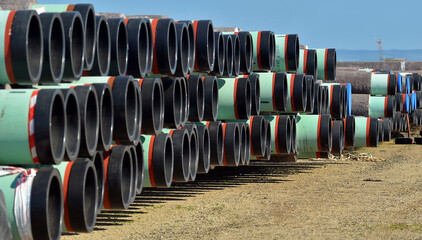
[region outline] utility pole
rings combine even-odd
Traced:
[[[384,60],[382,58],[382,41],[384,40],[378,39],[380,40],[376,39],[375,39],[379,45],[380,57],[380,61]]]

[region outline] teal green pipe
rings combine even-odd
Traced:
[[[325,55],[326,49],[316,49],[317,56],[318,72],[318,79],[323,80],[328,80],[324,78],[326,77],[325,76],[326,72],[324,65],[325,67],[325,62],[326,60]]]
[[[276,136],[276,131],[278,128],[277,126],[276,128],[277,119],[280,116],[264,116],[265,120],[269,120],[270,121],[271,129],[271,154],[280,154],[280,152],[277,152],[278,147],[276,145],[276,141],[278,138],[278,136]]]
[[[70,4],[36,4],[32,6],[32,9],[34,10],[41,9],[46,11],[44,12],[64,12],[69,10],[67,9],[73,5]]]
[[[388,117],[387,114],[387,101],[388,97],[380,96],[370,96],[369,101],[369,112],[368,116],[371,117],[381,118]]]
[[[6,35],[5,37],[6,31],[6,26],[9,15],[12,12],[9,10],[4,10],[0,11],[0,63],[0,84],[9,84],[13,83],[9,78],[9,77],[7,73],[7,69],[12,67],[13,66],[6,65],[6,56],[5,58],[7,48],[6,50],[5,47],[5,41]]]
[[[318,78],[320,80],[335,80],[336,74],[336,50],[331,48],[329,49],[316,49],[317,58]]]
[[[276,55],[275,59],[275,63],[274,72],[287,72],[286,66],[285,51],[285,40],[286,34],[276,34],[275,37]]]
[[[257,54],[259,46],[257,45],[258,41],[258,31],[252,31],[248,32],[250,33],[252,37],[253,47],[253,71],[255,71],[260,70],[258,66],[258,61]]]
[[[236,116],[235,109],[235,101],[234,97],[235,91],[235,86],[236,78],[218,78],[217,80],[219,89],[218,93],[219,97],[218,106],[218,111],[217,118],[218,120],[222,120],[237,119],[238,117]]]
[[[254,75],[258,75],[260,80],[260,111],[263,112],[273,112],[277,111],[274,104],[275,100],[274,101],[275,96],[274,87],[274,77],[276,73],[254,73]],[[278,94],[282,94],[284,93],[280,93]]]
[[[388,94],[389,84],[389,74],[372,74],[371,77],[371,90],[370,94],[374,96],[380,95],[378,96],[385,96],[390,94]]]
[[[143,148],[144,150],[143,155],[144,163],[144,174],[143,187],[155,187],[155,184],[151,183],[155,180],[150,178],[153,176],[150,176],[150,163],[149,159],[150,155],[150,145],[153,144],[154,139],[151,138],[155,137],[154,138],[156,137],[152,135],[141,135],[141,139]]]
[[[299,152],[297,156],[297,158],[301,159],[318,158],[324,158],[328,159],[329,157],[329,153],[327,152]]]
[[[318,143],[319,142],[318,135],[318,128],[319,130],[318,121],[321,115],[298,115],[296,118],[297,123],[296,130],[297,152],[319,152]]]
[[[378,145],[378,119],[376,118],[359,117],[355,117],[355,147],[377,147]]]
[[[31,151],[28,134],[29,132],[28,128],[30,99],[32,94],[35,90],[33,89],[24,90],[24,89],[17,90],[0,90],[0,109],[2,109],[0,121],[0,164],[9,165],[21,165],[34,164],[34,161],[31,155]]]
[[[296,72],[299,73],[304,73],[304,69],[305,61],[304,57],[305,53],[305,50],[301,49],[299,51],[299,63],[298,68]]]
[[[65,184],[66,184],[67,180],[66,182],[65,179],[68,179],[70,174],[71,168],[72,167],[74,162],[62,162],[61,164],[54,166],[53,167],[59,171],[61,178],[62,183]],[[62,220],[63,224],[62,225],[62,231],[65,232],[71,232],[69,218],[66,217],[66,204],[67,200],[65,199],[64,198],[65,207],[64,205],[65,211],[64,209],[65,213]],[[65,197],[68,194],[64,192]],[[67,185],[66,188],[67,190]],[[68,228],[69,226],[69,230]]]

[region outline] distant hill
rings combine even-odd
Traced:
[[[337,60],[340,61],[379,61],[379,50],[351,50],[337,49]],[[422,49],[417,49],[413,50],[383,50],[382,53],[383,58],[405,58],[409,61],[422,61]]]

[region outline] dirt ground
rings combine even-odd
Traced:
[[[300,160],[296,163],[255,162],[250,166],[234,168],[216,168],[210,174],[201,176],[196,182],[180,185],[164,190],[150,189],[139,196],[129,210],[121,211],[103,211],[98,217],[96,230],[90,234],[63,235],[63,239],[73,240],[80,239],[261,239],[422,239],[422,147],[418,145],[395,145],[391,143],[383,143],[377,148],[366,148],[358,150],[386,160],[376,162],[347,160],[343,161]]]

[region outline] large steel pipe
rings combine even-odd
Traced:
[[[241,148],[241,139],[239,125],[236,123],[223,123],[223,132],[224,130],[223,138],[224,144],[223,165],[226,166],[238,166],[240,162]]]
[[[136,82],[131,76],[120,76],[116,77],[82,77],[76,84],[85,84],[108,83],[111,87],[113,102],[113,112],[114,110],[113,122],[114,122],[112,135],[114,140],[120,143],[133,143],[135,134],[138,112],[138,96]],[[142,98],[143,109],[144,109],[144,102]]]
[[[305,50],[300,49],[299,54],[299,58],[297,70],[297,73],[303,73],[307,75],[311,75],[315,78],[313,79],[318,79],[318,64],[316,50],[312,49],[303,49]]]
[[[64,97],[64,103],[66,114],[66,120],[65,118],[66,123],[65,144],[65,153],[64,160],[70,161],[74,161],[77,157],[79,153],[80,144],[81,138],[81,118],[79,106],[79,101],[75,91],[72,87],[67,89],[62,89]]]
[[[280,35],[276,34],[275,37],[275,44],[276,48],[275,59],[275,66],[274,70],[278,72],[293,72],[297,71],[299,65],[299,39],[297,34],[284,34]]]
[[[290,154],[291,152],[292,139],[291,134],[292,134],[291,123],[291,119],[289,115],[279,115],[275,116],[265,116],[265,119],[270,121],[271,127],[271,154]]]
[[[42,83],[59,83],[63,77],[65,57],[65,44],[64,29],[62,21],[60,15],[57,13],[44,13],[39,15],[42,27],[43,33],[44,50],[43,54],[44,60],[40,81]]]
[[[384,140],[384,128],[382,119],[378,119],[378,130],[379,142],[383,142]]]
[[[344,129],[343,120],[336,120],[332,121],[332,148],[331,153],[334,154],[342,154],[342,153],[344,149],[344,140],[345,136]]]
[[[182,96],[182,100],[181,117],[181,124],[182,126],[188,121],[190,109],[190,100],[189,91],[188,87],[187,78],[180,78]],[[218,86],[217,84],[217,90],[216,90],[218,93]],[[204,117],[205,115],[205,108],[204,110]],[[210,93],[210,91],[206,91],[208,92],[209,95]],[[216,119],[216,114],[218,113],[215,113],[215,117]],[[205,82],[204,80],[204,84],[205,86]],[[216,105],[218,103],[217,101]]]
[[[116,145],[111,148],[109,152],[104,152],[105,185],[104,194],[103,207],[106,209],[128,209],[131,200],[130,196],[133,177],[132,175],[133,173],[132,156],[128,147],[123,145]]]
[[[315,82],[313,86],[310,86],[314,88],[314,95],[313,102],[314,102],[313,114],[320,114],[322,113],[323,103],[323,89],[320,82]]]
[[[305,112],[309,113],[313,113],[314,109],[315,101],[314,93],[315,95],[315,86],[314,88],[315,83],[315,79],[313,75],[305,75],[305,78],[307,82],[307,101],[306,105]]]
[[[156,135],[160,133],[163,127],[164,123],[164,92],[163,85],[161,79],[157,78],[148,78],[144,79],[140,79],[139,82],[141,86],[142,92],[142,106],[143,116],[142,133],[147,134],[152,134]]]
[[[173,142],[170,135],[165,133],[163,133],[156,135],[143,135],[141,136],[144,152],[144,187],[150,187],[167,188],[171,186],[173,176],[174,162],[173,146]]]
[[[391,123],[389,119],[383,119],[383,128],[384,132],[383,134],[384,138],[383,140],[387,142],[389,142],[391,139]]]
[[[96,170],[92,162],[84,159],[80,159],[73,162],[64,162],[59,165],[54,167],[59,170],[63,184],[64,206],[63,229],[66,232],[84,232],[88,233],[93,231],[95,225],[97,213],[98,193],[98,186]]]
[[[189,135],[190,135],[190,148],[191,152],[190,161],[190,180],[193,181],[196,179],[197,172],[199,163],[199,139],[197,126],[194,124],[187,124],[181,129],[185,129],[187,130]]]
[[[242,76],[245,78],[249,78],[251,86],[251,115],[259,115],[260,113],[260,105],[261,101],[260,92],[261,92],[260,85],[260,79],[258,75],[246,75]]]
[[[177,61],[178,45],[176,29],[173,19],[152,19],[151,24],[153,36],[153,49],[154,53],[153,57],[152,74],[169,74],[173,75],[176,71]]]
[[[188,26],[186,23],[176,23],[177,42],[178,46],[177,51],[177,64],[176,69],[174,75],[178,77],[186,77],[189,72],[189,65],[191,61],[191,55],[190,50],[191,52],[191,45],[194,43],[191,43]]]
[[[97,181],[97,201],[96,205],[97,209],[97,214],[100,212],[103,207],[104,194],[105,182],[105,174],[103,152],[99,151],[98,150],[90,160],[92,163],[96,173]]]
[[[82,17],[79,12],[64,12],[60,14],[62,20],[64,29],[66,49],[65,54],[65,63],[63,77],[64,80],[78,80],[82,75],[83,70],[84,66],[86,46],[85,38],[86,38]]]
[[[0,91],[0,107],[2,109],[2,116],[0,122],[0,151],[0,164],[20,165],[35,164],[57,164],[61,162],[64,156],[65,150],[66,117],[63,94],[60,90],[49,89],[35,90],[22,90],[4,90]]]
[[[109,27],[111,40],[111,56],[109,72],[109,76],[122,76],[126,74],[128,65],[128,51],[129,47],[128,40],[128,34],[126,25],[124,19],[120,18],[109,18],[107,19]]]
[[[110,148],[112,140],[112,136],[114,125],[114,112],[112,90],[108,83],[97,83],[92,85],[97,94],[99,110],[98,114],[99,118],[99,129],[98,138],[97,151],[108,151]]]
[[[367,72],[357,71],[339,71],[336,78],[336,82],[341,83],[350,83],[352,86],[352,93],[357,94],[361,94],[382,95],[394,95],[397,91],[398,86],[396,76],[395,74],[379,74]]]
[[[344,100],[343,93],[344,93],[342,85],[337,84],[323,83],[322,86],[327,86],[328,90],[328,104],[327,109],[328,107],[328,113],[335,119],[342,119],[343,117],[344,110],[342,110],[346,107],[346,103]]]
[[[240,64],[241,60],[240,55],[240,41],[238,35],[234,34],[232,34],[232,40],[233,58],[233,70],[232,75],[234,76],[238,76],[240,73]]]
[[[337,60],[336,53],[336,49],[332,48],[328,48],[330,49],[316,49],[318,65],[318,79],[325,80],[336,80],[336,66]]]
[[[4,194],[7,210],[7,215],[12,228],[13,239],[59,239],[62,231],[63,205],[63,189],[60,174],[56,169],[52,168],[31,169],[27,170],[23,169],[11,169],[6,166],[6,173],[0,177],[0,189]],[[29,189],[29,195],[20,200],[16,199],[20,194],[25,194],[24,189]],[[17,224],[18,220],[21,224],[20,230]],[[21,182],[18,188],[17,182]],[[30,219],[25,219],[28,215]],[[3,231],[0,236],[5,233]]]
[[[219,89],[219,93],[218,114],[217,119],[221,120],[240,119],[249,119],[251,115],[251,90],[250,81],[248,77],[246,78],[219,78],[218,81]]]
[[[378,118],[357,117],[355,119],[355,128],[356,126],[355,135],[355,147],[377,147],[378,145],[379,140],[378,127]]]
[[[94,61],[91,70],[85,71],[86,75],[93,76],[107,76],[109,72],[110,67],[111,55],[111,39],[109,27],[107,19],[103,16],[95,16],[96,22],[96,46],[94,56]]]
[[[138,173],[139,175],[139,169],[138,164],[139,162],[137,158],[137,154],[136,149],[134,145],[130,145],[129,147],[128,145],[129,152],[131,156],[132,164],[132,177],[131,181],[129,197],[130,199],[130,203],[132,203],[135,201],[137,193],[137,182],[139,178]]]
[[[260,157],[264,155],[265,155],[266,145],[265,147],[266,132],[264,118],[263,116],[251,116],[250,120],[248,120],[248,122],[250,126],[250,130],[251,150],[251,155],[254,156]]]
[[[266,150],[264,156],[261,158],[259,159],[266,160],[270,160],[271,156],[272,147],[271,144],[271,138],[272,140],[271,133],[271,124],[269,120],[264,120],[266,128],[265,140]]]
[[[2,23],[0,26],[0,52],[5,53],[0,59],[0,84],[18,84],[29,85],[38,83],[40,79],[42,71],[44,59],[43,56],[44,51],[43,34],[39,16],[35,11],[29,10],[25,10],[11,11],[7,10],[5,11],[0,11],[0,19]]]
[[[80,111],[81,127],[81,140],[79,152],[78,157],[88,157],[93,156],[97,149],[99,134],[99,108],[97,92],[95,90],[93,86],[77,86],[74,88],[78,99],[78,103]]]
[[[332,133],[331,116],[326,114],[322,115],[303,115],[297,116],[297,131],[297,140],[297,152],[330,152],[332,148]]]
[[[204,124],[208,126],[210,138],[210,166],[219,166],[223,165],[224,151],[224,130],[223,125],[221,121],[216,121],[212,122],[205,122]]]
[[[354,116],[351,115],[344,118],[344,148],[346,149],[350,149],[354,147],[355,143],[355,116]]]
[[[131,18],[125,20],[127,25],[128,41],[128,57],[127,74],[138,78],[142,78],[146,76],[148,69],[148,62],[150,61],[149,48],[149,44],[153,44],[149,40],[149,36],[147,23],[148,19],[142,18]]]
[[[46,12],[58,12],[62,13],[75,11],[81,14],[83,26],[83,31],[86,32],[86,37],[84,40],[84,44],[86,47],[83,54],[85,57],[83,65],[84,65],[84,69],[89,70],[92,68],[94,60],[94,53],[95,55],[97,37],[96,32],[96,25],[95,12],[94,8],[92,4],[36,4],[32,6],[32,9],[41,9]]]
[[[249,31],[252,36],[253,46],[253,54],[254,58],[253,65],[253,71],[260,71],[273,70],[275,65],[276,60],[276,37],[272,31]]]
[[[287,77],[286,73],[256,73],[256,77],[259,76],[260,92],[259,91],[260,107],[260,111],[265,112],[269,112],[286,111],[288,99],[288,88]],[[249,77],[255,76],[255,75],[249,75]],[[256,113],[251,115],[257,115]],[[246,77],[246,75],[243,76]]]
[[[179,78],[173,78],[165,77],[161,79],[162,81],[164,92],[164,127],[171,128],[177,128],[181,125],[182,105],[182,97],[183,99],[181,88],[181,83]]]
[[[187,131],[189,130],[182,128],[184,129],[163,129],[163,132],[171,135],[173,143],[174,158],[173,177],[172,182],[188,182],[190,178],[191,151],[191,146],[190,142],[191,138],[191,134]]]
[[[236,123],[238,124],[240,132],[240,160],[239,164],[242,165],[248,165],[250,161],[250,150],[251,150],[250,146],[251,142],[250,137],[250,131],[249,124],[247,123],[241,122]]]
[[[207,125],[199,124],[197,126],[197,133],[199,153],[199,160],[198,164],[197,173],[202,173],[200,174],[208,173],[210,167],[211,149],[211,141],[209,129]]]
[[[134,145],[135,147],[135,152],[137,160],[137,178],[138,176],[136,183],[136,192],[137,194],[141,194],[143,188],[144,176],[144,151],[142,143],[142,141],[140,141]]]
[[[224,71],[224,75],[230,77],[233,75],[234,53],[233,45],[232,41],[232,34],[224,34],[223,37],[225,48],[225,60]]]
[[[218,101],[219,103],[218,85],[217,78],[214,76],[207,76],[202,78],[203,79],[204,97],[204,111],[203,120],[208,121],[216,121],[218,112]]]
[[[211,72],[213,75],[222,76],[224,72],[225,60],[226,59],[225,55],[226,51],[222,32],[214,32],[215,53],[214,68],[212,72]]]
[[[189,47],[188,66],[188,73],[192,73],[194,70],[196,58],[196,35],[193,23],[191,22],[193,21],[175,21],[175,23],[182,23],[186,24],[189,38]],[[197,24],[196,27],[197,29]]]
[[[187,80],[188,84],[189,98],[189,116],[188,120],[194,122],[202,121],[204,114],[204,102],[205,98],[204,91],[204,84],[202,80],[202,75],[198,74],[196,75],[190,75]]]
[[[254,56],[254,52],[252,34],[251,36],[250,32],[244,31],[240,31],[242,32],[235,33],[239,36],[240,46],[240,72],[244,74],[248,74],[252,73],[253,64]]]
[[[294,115],[290,115],[291,129],[291,154],[296,154],[297,152],[297,123],[296,116]]]
[[[352,94],[352,104],[353,106],[352,111],[352,115],[359,116],[380,118],[389,117],[393,117],[396,110],[395,99],[393,96],[372,96],[365,94]]]
[[[286,112],[292,113],[293,112],[303,112],[306,110],[307,98],[307,87],[308,89],[307,81],[304,74],[287,74],[287,105]]]

